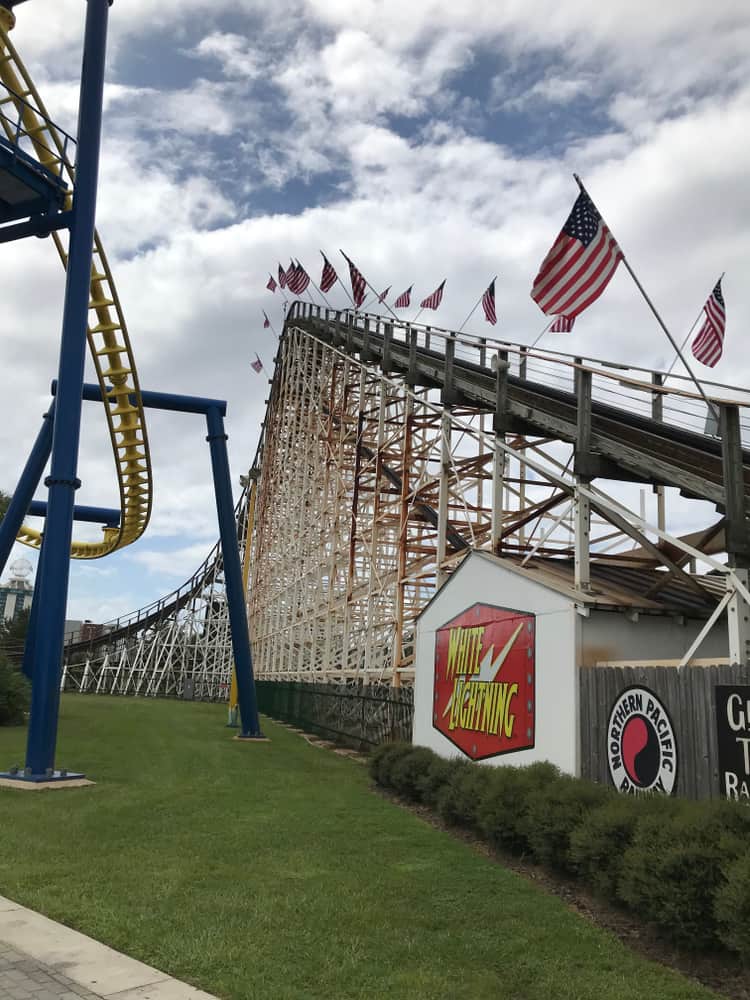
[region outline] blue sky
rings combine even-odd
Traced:
[[[360,0],[279,0],[271,5],[252,0],[115,0],[111,13],[98,227],[109,255],[145,387],[227,398],[229,443],[235,487],[253,457],[268,384],[247,367],[256,350],[271,369],[274,339],[262,327],[262,309],[281,324],[280,301],[265,290],[268,271],[294,253],[316,275],[322,247],[334,261],[343,246],[376,287],[414,285],[420,299],[447,275],[446,293],[437,323],[458,326],[495,273],[501,336],[526,344],[535,339],[545,321],[529,297],[530,281],[576,197],[572,171],[580,172],[627,255],[681,340],[721,271],[727,270],[728,346],[714,378],[747,384],[750,370],[742,335],[750,320],[745,274],[749,252],[750,12],[741,0],[664,2],[509,0],[501,5],[484,0]],[[72,568],[70,617],[101,620],[136,607],[179,585],[214,544],[217,529],[201,422],[155,413],[148,424],[156,473],[153,523],[143,541],[110,559]],[[56,372],[63,276],[50,246],[32,241],[3,250],[5,316],[1,339],[4,381],[0,485],[12,490]],[[74,129],[85,5],[79,0],[33,0],[19,7],[14,39],[54,119]],[[648,365],[671,359],[668,346],[622,268],[604,295],[579,321],[572,337],[549,346]],[[83,416],[80,502],[113,506],[117,500],[106,438],[90,405]]]

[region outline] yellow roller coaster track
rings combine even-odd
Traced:
[[[106,257],[99,236],[95,232],[89,304],[90,316],[87,337],[104,403],[117,472],[122,516],[118,528],[105,528],[102,542],[73,542],[71,552],[74,558],[85,559],[100,558],[137,540],[145,530],[150,517],[152,501],[152,474],[145,420],[135,363],[123,314]],[[69,189],[65,207],[71,208],[74,168],[66,157],[61,137],[53,126],[29,75],[7,35],[14,22],[12,14],[0,8],[0,80],[16,97],[0,94],[0,113],[6,103],[14,104],[40,164],[67,180]],[[23,525],[17,539],[37,549],[41,543],[41,532]],[[54,232],[52,236],[64,267],[67,263],[66,237]],[[9,141],[14,137],[5,116],[0,115]]]

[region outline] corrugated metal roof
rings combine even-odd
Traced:
[[[573,559],[531,558],[523,568],[519,557],[498,557],[480,550],[479,554],[511,570],[573,598],[581,603],[595,607],[623,608],[668,614],[680,614],[700,618],[708,618],[725,591],[724,577],[717,575],[689,575],[698,586],[700,593],[693,589],[686,580],[669,575],[664,571],[651,568],[596,563],[590,563],[591,591],[583,593],[575,590]],[[654,585],[659,588],[648,595]]]

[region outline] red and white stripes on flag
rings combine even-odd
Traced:
[[[263,311],[264,320],[263,327],[265,328],[269,328],[270,326],[270,321],[265,311]]]
[[[279,262],[278,269],[278,279],[279,287],[283,290],[286,286],[286,273],[283,268]]]
[[[572,331],[575,321],[575,316],[561,315],[556,316],[555,320],[551,326],[549,332],[554,333],[568,333]]]
[[[331,289],[338,279],[336,271],[325,255],[323,253],[323,261],[324,261],[320,285],[320,290],[324,293]]]
[[[366,292],[366,281],[364,277],[352,261],[344,254],[343,255],[348,263],[352,288],[352,297],[354,302],[355,308],[359,308],[364,300]]]
[[[269,275],[269,279],[266,285],[267,289],[274,293],[277,287],[277,284],[275,280],[272,275]]]
[[[310,280],[309,276],[298,260],[291,270],[291,275],[287,271],[287,285],[291,292],[296,295],[302,294],[308,287]]]
[[[389,287],[378,296],[378,303],[382,305],[385,301],[390,290],[391,286],[387,286]]]
[[[726,313],[720,278],[704,306],[706,318],[701,328],[694,339],[690,349],[697,360],[708,367],[714,367],[720,359],[722,355],[726,321]]]
[[[557,239],[545,258],[534,281],[531,296],[546,315],[559,314],[573,318],[582,312],[600,296],[614,274],[619,262],[623,257],[622,252],[587,193],[582,189]]]
[[[296,267],[294,261],[290,259],[290,263],[289,267],[285,273],[285,279],[287,288],[294,293],[293,283]]]
[[[491,325],[495,325],[497,321],[495,302],[495,280],[494,278],[483,294],[481,302],[486,319]]]
[[[434,292],[421,301],[420,306],[421,309],[430,309],[435,310],[439,307],[442,300],[446,279],[444,279]]]
[[[410,304],[413,285],[412,285],[401,294],[394,302],[394,308],[399,309],[404,308],[408,308]]]
[[[259,373],[263,370],[263,366],[262,362],[256,352],[256,359],[250,363],[251,368],[257,373]]]

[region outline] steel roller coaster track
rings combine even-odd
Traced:
[[[152,473],[147,431],[136,366],[124,317],[105,252],[99,236],[95,233],[89,303],[90,319],[87,331],[88,342],[102,396],[115,462],[120,500],[121,517],[118,527],[104,527],[101,542],[72,541],[71,555],[79,560],[100,558],[134,542],[144,533],[150,517],[152,504]],[[74,197],[75,169],[68,157],[68,144],[52,122],[30,76],[7,35],[14,22],[11,11],[0,8],[0,80],[5,88],[0,95],[0,124],[9,142],[19,141],[13,119],[21,120],[24,152],[35,157],[42,166],[65,181],[68,187],[64,209],[70,209]],[[50,233],[64,268],[68,265],[67,231]],[[42,535],[37,529],[24,525],[18,535],[18,541],[39,549]]]

